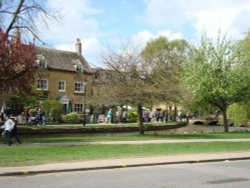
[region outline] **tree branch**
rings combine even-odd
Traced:
[[[8,35],[10,31],[15,23],[18,17],[18,13],[19,14],[21,9],[23,6],[25,0],[20,0],[20,1],[16,10],[13,15],[13,17],[8,27],[7,28],[6,32],[4,32]]]

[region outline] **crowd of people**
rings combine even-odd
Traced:
[[[21,115],[17,116],[17,120],[19,124],[23,124],[29,126],[35,125],[40,126],[44,126],[45,124],[45,112],[41,109],[43,108],[38,108],[34,111],[31,111],[29,108],[25,107],[23,113],[22,111]]]
[[[150,111],[152,110],[147,110],[143,112],[143,121],[146,122],[162,122],[173,121],[177,121],[175,120],[182,122],[184,120],[188,121],[188,120],[190,117],[190,113],[188,112],[183,112],[183,110],[178,110],[177,113],[173,111],[171,112],[170,112],[166,110],[157,109],[159,110]]]
[[[180,110],[176,111],[172,111],[170,112],[167,110],[157,109],[153,110],[145,109],[147,110],[143,110],[143,122],[147,123],[150,122],[159,122],[176,121],[176,120],[181,122],[184,121],[188,121],[188,120],[191,116],[191,114],[187,111]],[[129,110],[125,108],[118,108],[114,109],[110,109],[106,111],[107,112],[102,114],[98,112],[91,114],[89,122],[98,123],[127,123],[130,118],[129,117]]]
[[[115,110],[110,109],[105,113],[103,113],[103,114],[98,111],[97,111],[93,114],[90,117],[90,122],[97,123],[125,123],[127,122],[128,114],[128,110],[124,108],[119,108]]]

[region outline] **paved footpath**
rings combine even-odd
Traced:
[[[57,163],[49,164],[45,164],[32,166],[12,167],[0,167],[0,176],[23,175],[35,174],[46,173],[51,173],[62,172],[92,170],[105,169],[120,168],[133,167],[144,166],[163,165],[167,165],[185,163],[213,162],[219,161],[242,160],[250,160],[250,151],[245,152],[240,152],[220,153],[198,154],[187,154],[152,157],[144,157],[116,159],[98,160],[92,160],[80,162]],[[98,142],[92,142],[52,143],[45,143],[23,144],[22,145],[32,146],[51,145],[69,145],[92,144],[147,144],[168,143],[207,142],[221,141],[224,142],[249,142],[250,139],[184,139],[186,140],[180,139],[182,140],[159,140],[137,141]]]

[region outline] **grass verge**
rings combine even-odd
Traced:
[[[115,158],[138,157],[160,156],[165,155],[178,155],[196,153],[204,153],[225,152],[250,151],[250,142],[234,142],[230,143],[226,142],[212,142],[210,143],[184,143],[162,144],[155,144],[133,145],[93,145],[71,146],[31,146],[27,147],[23,146],[17,146],[9,147],[5,146],[0,148],[0,166],[17,166],[43,164],[48,163],[63,162],[82,161],[87,160],[108,159]]]

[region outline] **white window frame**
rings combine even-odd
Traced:
[[[66,90],[66,81],[62,80],[59,80],[58,85],[58,91],[61,92],[65,92]],[[60,88],[61,87],[60,83],[63,83],[63,88],[64,89]]]
[[[76,64],[74,65],[76,73],[77,72],[83,72],[84,68],[83,64],[78,60],[76,60]]]
[[[84,93],[85,88],[85,84],[82,82],[75,82],[74,91],[76,93]]]
[[[46,58],[42,55],[37,55],[37,62],[40,68],[48,69],[47,68],[47,62]],[[43,61],[43,64],[40,63]]]
[[[37,90],[48,90],[48,86],[49,84],[48,79],[38,79],[37,82],[37,88],[36,86]],[[45,84],[43,83],[38,83],[42,81],[45,81]],[[46,87],[42,87],[44,84],[45,86]]]
[[[83,111],[83,104],[81,103],[76,103],[74,106],[74,111],[78,113],[82,113]]]
[[[77,65],[76,70],[78,72],[83,72],[83,66],[81,65]]]

